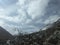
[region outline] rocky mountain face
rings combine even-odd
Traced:
[[[60,19],[58,20],[52,24],[53,25],[45,30],[41,30],[41,31],[30,34],[22,35],[23,36],[18,36],[18,44],[21,45],[60,45]]]
[[[10,39],[8,40],[12,40],[14,38],[10,33],[0,26],[0,42],[2,39],[2,41]]]
[[[43,42],[43,45],[60,45],[60,19],[54,23],[53,24],[52,28],[51,26],[49,30],[49,27],[46,31],[47,35],[47,39],[46,37],[45,42]]]

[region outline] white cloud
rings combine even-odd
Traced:
[[[27,10],[30,16],[32,16],[33,19],[39,16],[43,16],[45,12],[45,9],[49,1],[50,0],[33,0],[35,1],[31,1]]]
[[[51,23],[57,20],[59,17],[58,15],[55,15],[55,16],[52,15],[52,16],[48,17],[48,19],[46,20],[44,18],[39,18],[43,16],[45,16],[45,12],[46,12],[45,9],[47,7],[49,0],[19,0],[19,1],[6,7],[6,8],[0,8],[0,17],[1,19],[0,19],[0,25],[3,26],[4,28],[7,29],[7,31],[8,31],[13,34],[14,31],[13,28],[15,28],[15,27],[19,29],[21,28],[20,32],[22,30],[23,32],[28,32],[28,33],[30,32],[31,33],[31,32],[34,32],[40,29],[40,27],[37,27],[42,24],[47,24],[51,22]],[[15,34],[19,33],[17,31],[14,33]],[[43,21],[43,19],[46,21]],[[12,22],[12,24],[9,23]],[[14,23],[17,23],[14,25]],[[17,15],[16,13],[18,13]],[[14,15],[13,14],[14,13]],[[49,22],[49,21],[51,21]],[[36,25],[38,25],[36,26]],[[16,14],[16,15],[15,14]],[[12,15],[13,15],[13,16]],[[43,26],[43,25],[42,25]],[[12,31],[13,30],[13,31]]]
[[[44,1],[44,0],[29,0],[29,1],[26,0],[19,0],[18,5],[19,8],[18,8],[18,13],[20,15],[20,21],[23,22],[24,25],[26,24],[27,25],[27,23],[30,23],[33,22],[34,19],[38,17],[42,17],[45,14],[45,9],[49,1],[49,0]],[[31,19],[28,19],[27,15],[32,18]],[[21,17],[24,21],[21,20]],[[39,22],[41,22],[39,21]],[[22,2],[21,1],[22,1]],[[30,2],[29,1],[30,1]],[[21,2],[21,3],[20,2]],[[30,26],[30,25],[29,26]]]
[[[44,0],[34,0],[32,1],[32,0],[30,2],[26,0],[19,0],[19,2],[18,1],[16,5],[11,5],[11,6],[9,6],[7,8],[5,8],[5,12],[6,12],[5,16],[2,16],[0,18],[3,18],[9,21],[19,24],[22,27],[22,29],[24,31],[24,29],[25,29],[25,31],[27,31],[27,32],[30,31],[30,32],[33,31],[34,32],[34,31],[37,31],[39,28],[33,25],[28,25],[28,23],[32,23],[35,18],[41,16],[40,17],[44,15],[45,12],[45,9],[48,3],[48,0],[45,1]],[[18,12],[18,15],[13,17],[12,16],[9,16],[9,14],[17,9]],[[10,27],[10,28],[7,29],[10,29],[11,27],[14,27],[13,23],[12,25],[7,24],[5,25],[6,27],[5,27],[6,28],[6,27]],[[28,17],[32,18],[32,19],[28,19]],[[11,30],[9,30],[9,33]],[[37,22],[36,24],[39,23]],[[23,24],[22,26],[21,24]],[[19,26],[16,26],[19,27]],[[17,5],[17,7],[16,6]],[[6,10],[8,10],[6,11]],[[28,29],[28,28],[30,28]],[[29,30],[27,31],[27,30]],[[18,8],[18,9],[17,9]],[[4,18],[5,17],[5,18]],[[33,19],[33,20],[32,19]],[[40,22],[40,21],[39,21]],[[9,26],[8,25],[9,25]],[[24,28],[25,27],[25,28]],[[24,28],[24,29],[23,29]]]
[[[4,9],[0,7],[0,15],[3,15],[1,16],[5,15],[5,10]]]
[[[2,20],[0,20],[0,26],[6,25],[4,24],[6,23]]]
[[[18,5],[19,3],[21,7],[22,4],[23,6],[26,0],[19,0]]]
[[[1,5],[0,5],[0,26],[4,27],[5,29],[7,29],[8,31],[12,33],[12,31],[11,30],[8,30],[11,28],[8,29],[9,26],[13,27],[11,25],[7,23],[7,21],[10,21],[9,23],[11,22],[15,22],[16,23],[16,21],[14,19],[15,18],[17,20],[16,17],[12,17],[12,16],[10,16],[11,13],[15,11],[17,11],[17,5],[13,3],[13,4],[5,6],[5,5],[2,8]],[[0,2],[0,4],[2,3],[4,3],[3,1],[2,2]],[[8,25],[10,25],[8,26]],[[4,8],[5,7],[5,8]],[[16,13],[16,12],[15,12]],[[6,28],[7,27],[7,28]]]
[[[60,17],[59,15],[51,15],[53,16],[49,16],[47,20],[45,20],[44,24],[50,24],[57,21]]]

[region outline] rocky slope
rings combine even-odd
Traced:
[[[52,24],[52,26],[48,28],[45,30],[44,30],[30,34],[22,35],[24,36],[19,36],[18,39],[19,40],[18,43],[20,45],[60,45],[60,19],[58,20]]]

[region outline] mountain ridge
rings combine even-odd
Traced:
[[[51,25],[53,25],[45,30],[41,30],[39,32],[35,32],[30,34],[25,34],[25,35],[22,35],[17,38],[19,39],[19,42],[18,42],[20,45],[59,45],[60,43],[59,43],[60,41],[59,38],[60,38],[59,36],[60,36],[60,19],[59,19]],[[53,39],[51,40],[51,39]],[[59,36],[58,36],[59,35]],[[57,38],[56,38],[57,37]],[[52,41],[53,41],[53,42]]]

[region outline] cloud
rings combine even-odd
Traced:
[[[21,1],[21,0],[19,0],[18,4],[20,5],[18,7],[20,6],[20,8],[18,8],[18,13],[20,15],[20,17],[22,17],[23,18],[22,16],[24,16],[24,19],[23,20],[25,20],[25,22],[24,23],[28,22],[28,21],[32,21],[39,17],[39,18],[42,17],[46,13],[44,11],[46,6],[47,6],[48,3],[48,0],[46,2],[42,0],[29,0],[29,1],[26,0],[23,0]],[[41,5],[40,3],[42,3]],[[28,2],[29,2],[29,3]],[[22,15],[22,16],[21,15]]]
[[[3,26],[5,23],[3,20],[0,20],[0,26]]]
[[[2,27],[7,27],[6,29],[8,28],[7,26],[9,25],[10,22],[15,22],[13,20],[15,17],[12,16],[14,14],[14,16],[17,15],[16,13],[18,12],[16,12],[17,11],[17,7],[15,2],[17,2],[14,0],[13,2],[12,0],[9,1],[7,0],[3,1],[3,0],[0,0],[0,26],[2,26]],[[9,30],[10,32],[12,31]],[[12,1],[11,3],[10,1]],[[8,3],[10,3],[8,4]],[[12,13],[14,13],[12,14]],[[14,1],[15,1],[15,2]],[[8,23],[7,22],[8,22]]]
[[[45,11],[44,11],[49,1],[50,0],[43,1],[45,0],[34,0],[36,1],[31,1],[27,10],[30,16],[32,16],[33,19],[37,17],[40,17],[44,15],[45,13]]]
[[[22,30],[22,32],[28,32],[28,33],[32,33],[32,32],[38,31],[40,28],[43,28],[47,24],[50,23],[49,21],[51,21],[52,24],[55,21],[59,18],[59,14],[56,15],[55,14],[53,15],[54,11],[52,11],[52,15],[51,12],[48,11],[51,11],[48,5],[49,2],[51,2],[49,0],[18,0],[17,2],[16,0],[10,0],[9,2],[8,0],[3,1],[1,0],[0,2],[0,5],[3,5],[3,6],[0,6],[0,26],[3,26],[6,30],[9,31],[11,34],[17,34],[19,32],[15,31],[15,28],[18,28],[21,31]],[[48,12],[50,13],[48,14]],[[14,31],[15,33],[13,33]],[[8,2],[6,3],[6,2]],[[47,10],[49,10],[47,11]],[[2,2],[1,2],[2,1]],[[48,8],[47,7],[48,7]],[[52,8],[52,7],[51,8]],[[47,8],[47,9],[46,8]],[[58,11],[59,12],[59,11]]]
[[[57,21],[60,17],[59,15],[51,15],[53,16],[49,16],[48,19],[47,18],[44,22],[44,24],[50,24]]]
[[[0,0],[0,5],[2,8],[6,8],[6,7],[16,3],[18,0]]]

